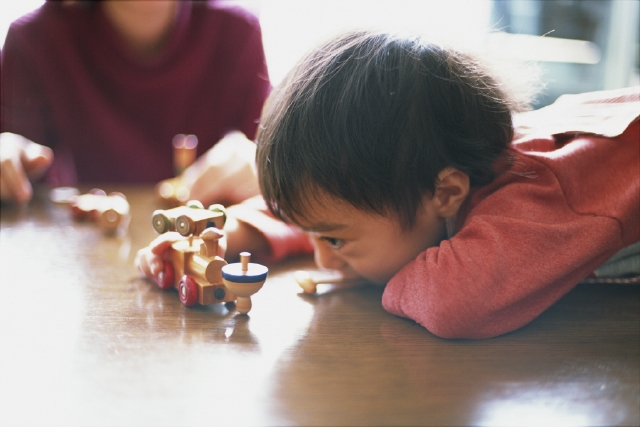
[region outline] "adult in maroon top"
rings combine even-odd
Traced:
[[[70,4],[49,0],[38,10],[14,22],[8,32],[2,55],[2,132],[11,132],[53,149],[55,157],[48,171],[48,180],[57,185],[78,182],[138,182],[153,183],[173,176],[172,138],[177,134],[195,134],[199,139],[198,154],[202,154],[232,130],[238,130],[253,140],[262,105],[270,89],[259,23],[255,17],[243,9],[202,2],[179,1],[164,15],[165,25],[150,24],[150,36],[145,39],[145,25],[130,25],[134,33],[128,34],[119,17],[107,9],[108,2],[77,2]]]

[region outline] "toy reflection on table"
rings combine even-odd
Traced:
[[[171,207],[182,206],[189,200],[190,195],[190,191],[184,184],[182,178],[182,174],[196,159],[198,140],[195,135],[190,135],[178,134],[173,139],[174,172],[176,176],[173,178],[161,181],[156,187],[156,191],[159,197],[165,206]]]
[[[125,196],[121,193],[117,192],[113,192],[108,195],[102,189],[93,189],[88,193],[80,195],[75,195],[69,198],[69,204],[72,216],[77,221],[82,221],[87,220],[97,223],[101,230],[108,235],[112,235],[123,232],[126,230],[130,221],[130,206]]]
[[[244,315],[251,309],[250,296],[259,290],[266,279],[267,267],[257,264],[249,264],[249,254],[245,253],[241,254],[241,263],[229,264],[221,257],[217,255],[218,249],[218,241],[222,236],[221,230],[226,220],[226,213],[222,205],[212,205],[206,210],[199,201],[189,201],[187,205],[167,210],[158,210],[153,213],[152,222],[154,229],[161,234],[170,231],[176,231],[185,238],[172,243],[169,249],[169,261],[165,261],[162,270],[155,279],[161,289],[177,289],[180,300],[187,307],[195,304],[206,305],[216,303],[238,301],[235,308]]]

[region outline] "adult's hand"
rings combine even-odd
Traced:
[[[227,205],[236,204],[260,193],[255,164],[256,145],[239,132],[232,132],[226,136],[182,173],[182,182],[190,191],[190,199],[200,200],[203,204],[220,203]]]
[[[30,180],[37,179],[46,171],[53,161],[53,153],[50,148],[36,143],[20,135],[7,132],[0,134],[0,199],[5,202],[10,202],[22,204],[27,203],[32,197],[33,190]]]

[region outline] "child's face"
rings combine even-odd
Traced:
[[[423,206],[419,209],[414,226],[403,231],[398,219],[393,216],[382,216],[360,210],[343,201],[325,194],[311,202],[304,218],[296,218],[296,223],[310,235],[315,248],[315,260],[319,267],[338,270],[349,276],[356,274],[376,283],[386,283],[404,266],[429,247],[437,245],[445,236],[445,221],[437,215],[431,199],[425,197]]]

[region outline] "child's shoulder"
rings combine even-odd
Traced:
[[[54,57],[57,47],[65,47],[73,44],[77,39],[81,38],[90,31],[96,31],[91,19],[97,6],[72,3],[68,5],[59,2],[47,2],[39,8],[19,18],[12,22],[8,31],[3,50],[16,50],[22,53],[33,52],[41,56],[43,51]]]
[[[258,19],[256,15],[249,10],[234,3],[235,2],[223,1],[209,1],[205,2],[195,2],[194,5],[196,12],[207,15],[210,19],[214,16],[234,23],[238,25],[246,25],[252,27],[258,24]]]
[[[463,217],[489,214],[537,223],[542,223],[561,214],[565,224],[579,220],[581,215],[616,218],[625,231],[637,219],[640,193],[640,177],[638,173],[640,166],[640,87],[620,90],[577,95],[563,98],[549,107],[524,115],[517,139],[509,150],[513,160],[510,168],[488,185],[475,190],[463,212]]]

